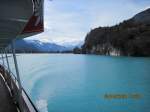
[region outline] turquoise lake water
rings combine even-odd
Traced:
[[[140,58],[118,57],[114,57],[91,55],[85,55],[63,54],[23,54],[18,56],[17,55],[21,77],[22,83],[25,89],[33,101],[41,112],[150,112],[150,58]],[[122,97],[114,97],[118,95]]]

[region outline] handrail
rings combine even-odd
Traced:
[[[29,96],[24,89],[23,87],[23,91],[29,100],[33,107],[36,111],[37,112],[38,112],[37,108],[36,107],[32,101]]]
[[[2,75],[6,75],[6,70],[7,71],[7,75],[9,75],[10,76],[12,81],[14,81],[14,83],[17,88],[17,90],[19,90],[18,87],[17,82],[18,84],[18,81],[15,75],[9,70],[9,71],[8,73],[8,68],[4,65],[0,64],[0,68],[1,66],[3,70],[4,70],[5,74]],[[31,105],[35,112],[39,112],[34,104],[26,92],[22,86],[22,91]],[[33,112],[29,110],[31,109],[30,108],[23,96],[23,93],[22,96],[23,101],[20,101],[22,102],[26,103],[24,104],[28,107],[27,111],[28,109],[28,112]],[[12,87],[8,87],[11,89],[12,92],[14,88],[14,90],[15,90],[14,86],[12,89]],[[9,80],[5,79],[5,76],[4,78],[6,82],[6,83],[10,83],[6,81],[8,81]],[[16,98],[18,101],[17,101],[19,104],[20,100],[19,102],[19,100],[20,99]],[[22,112],[26,112],[26,108],[25,111]],[[16,91],[14,92],[19,92],[17,91]],[[12,83],[12,82],[11,81],[11,83]],[[11,94],[12,94],[12,93],[11,92]],[[14,95],[14,97],[15,97],[15,96]],[[17,96],[16,95],[16,97],[17,97]]]
[[[2,66],[6,69],[5,70],[7,69],[8,73],[10,73],[12,77],[13,75],[13,79],[14,77],[15,81],[19,82],[18,81],[16,77],[12,71],[8,70],[7,66],[0,64]]]

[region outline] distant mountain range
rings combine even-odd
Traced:
[[[16,52],[23,53],[31,53],[29,52],[36,53],[46,53],[61,52],[71,52],[74,48],[75,46],[68,45],[64,45],[63,47],[63,45],[59,45],[54,43],[48,42],[44,42],[37,40],[31,40],[23,39],[21,40],[17,40],[15,43]]]
[[[102,27],[96,28],[90,31],[87,35],[83,47],[82,45],[82,49],[76,49],[74,50],[78,53],[92,54],[109,55],[114,55],[133,56],[150,56],[150,8],[146,10],[137,14],[132,18],[128,20],[126,20],[119,24],[109,27]]]

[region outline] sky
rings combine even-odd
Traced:
[[[38,35],[27,38],[28,39],[34,39],[46,42],[53,42],[61,45],[61,44],[69,42],[74,42],[83,41],[90,30],[101,26],[112,26],[132,17],[139,12],[144,10],[148,8],[150,8],[150,0],[45,0],[44,7],[44,19],[45,31],[42,33]]]

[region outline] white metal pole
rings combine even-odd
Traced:
[[[13,56],[15,66],[17,78],[19,86],[20,94],[22,91],[22,87],[20,77],[18,66],[17,61],[15,50],[14,44],[14,40],[13,40],[11,45]]]

